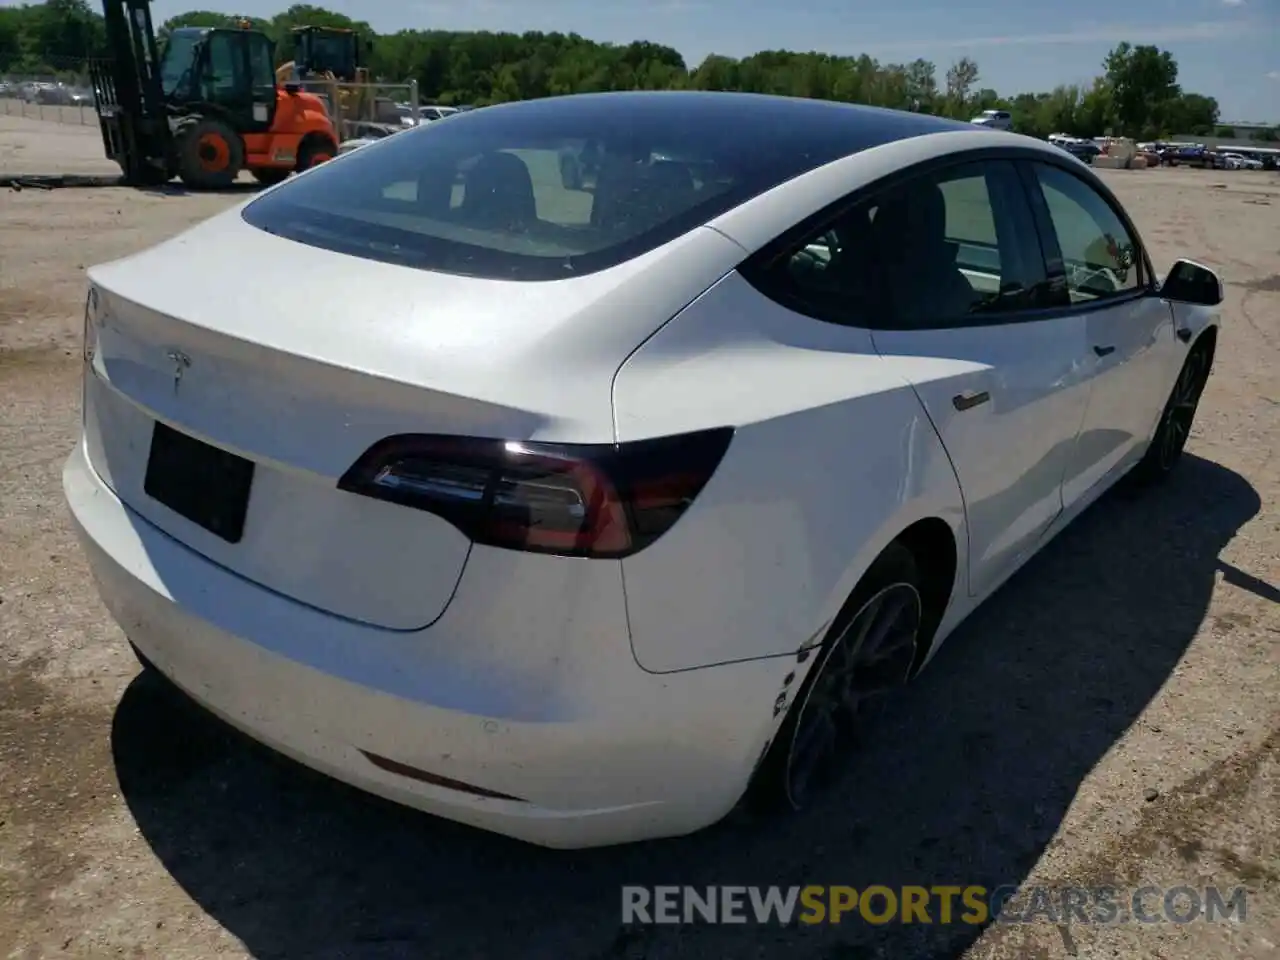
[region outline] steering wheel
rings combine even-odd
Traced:
[[[1115,293],[1119,288],[1115,277],[1111,270],[1100,266],[1084,266],[1072,263],[1069,270],[1069,283],[1074,288],[1103,295]]]

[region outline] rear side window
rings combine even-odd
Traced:
[[[762,292],[793,310],[826,320],[876,328],[919,329],[992,324],[1019,312],[1049,306],[1048,280],[1033,221],[1015,167],[1009,162],[969,163],[908,180],[873,195],[765,265],[747,267],[743,274]]]
[[[794,123],[786,137],[765,136],[749,110],[715,117],[696,100],[620,109],[616,101],[569,98],[468,112],[400,133],[315,170],[248,205],[242,215],[251,225],[291,240],[374,260],[473,276],[524,281],[563,279],[603,269],[645,253],[778,184],[863,147],[857,125],[834,123],[825,115],[812,125]]]

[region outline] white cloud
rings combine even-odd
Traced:
[[[1252,28],[1246,23],[1225,21],[1207,21],[1165,26],[1149,26],[1101,24],[1072,31],[1044,34],[978,37],[965,39],[919,40],[908,42],[869,45],[869,50],[950,49],[1003,46],[1114,43],[1125,41],[1137,44],[1220,39],[1249,32]]]
[[[1280,70],[1274,70],[1267,73],[1266,76],[1269,80],[1280,81]]]
[[[1229,7],[1237,7],[1245,5],[1246,0],[1221,0],[1222,5]]]

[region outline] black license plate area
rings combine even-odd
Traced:
[[[230,543],[238,543],[242,539],[254,472],[253,462],[219,449],[157,422],[154,426],[144,484],[146,494],[187,519]]]

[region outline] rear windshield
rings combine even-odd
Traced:
[[[529,281],[560,279],[597,271],[635,257],[673,239],[771,187],[864,146],[865,133],[826,110],[803,109],[779,130],[770,101],[681,99],[678,95],[627,98],[604,95],[531,102],[472,111],[400,133],[317,169],[246,206],[243,215],[248,224],[290,240],[377,261],[479,277]]]

